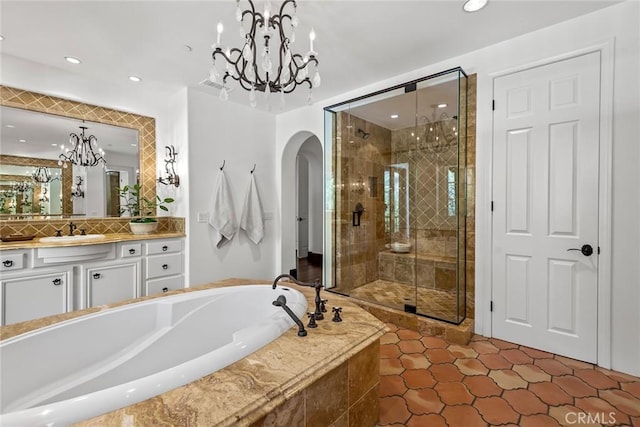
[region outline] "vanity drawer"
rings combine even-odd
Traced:
[[[182,252],[182,240],[178,239],[172,240],[160,240],[148,242],[146,244],[147,255],[161,254],[178,252]]]
[[[145,295],[150,295],[167,292],[178,289],[182,289],[184,286],[184,275],[178,275],[180,276],[175,276],[157,279],[149,280],[146,282],[145,291]]]
[[[146,278],[149,279],[160,277],[182,274],[183,272],[182,253],[174,253],[176,254],[158,255],[148,257],[146,267]]]
[[[122,243],[120,247],[120,257],[123,258],[138,257],[142,255],[142,243]]]
[[[0,271],[12,271],[19,270],[24,268],[26,263],[26,253],[22,252],[2,252],[0,255]]]

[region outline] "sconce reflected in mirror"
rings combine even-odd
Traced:
[[[84,190],[82,188],[83,180],[82,176],[77,175],[75,181],[75,188],[72,192],[71,194],[72,198],[84,198],[85,196]]]
[[[174,145],[169,146],[165,146],[166,151],[165,164],[165,173],[160,175],[157,181],[165,185],[173,185],[179,188],[180,180],[179,176],[175,172],[175,165],[177,154]]]

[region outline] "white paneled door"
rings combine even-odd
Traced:
[[[600,53],[596,52],[502,76],[494,79],[493,217],[492,314],[492,335],[497,338],[590,362],[597,362],[598,177],[599,157]]]

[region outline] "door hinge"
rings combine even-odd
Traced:
[[[599,256],[600,252],[600,248],[598,245],[597,249],[597,253]]]
[[[494,203],[495,202],[491,201],[491,212],[495,211],[494,210]]]
[[[490,301],[490,312],[493,312],[493,301]]]
[[[492,100],[492,111],[495,111],[495,100]]]

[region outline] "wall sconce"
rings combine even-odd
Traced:
[[[80,197],[84,198],[85,196],[84,190],[83,190],[81,186],[84,180],[81,176],[76,176],[75,185],[75,190],[73,190],[71,194],[72,198],[76,197],[80,198]]]
[[[177,154],[174,145],[165,146],[166,151],[165,166],[165,176],[160,176],[157,181],[165,185],[173,185],[178,188],[180,183],[180,178],[175,172],[175,165]]]

